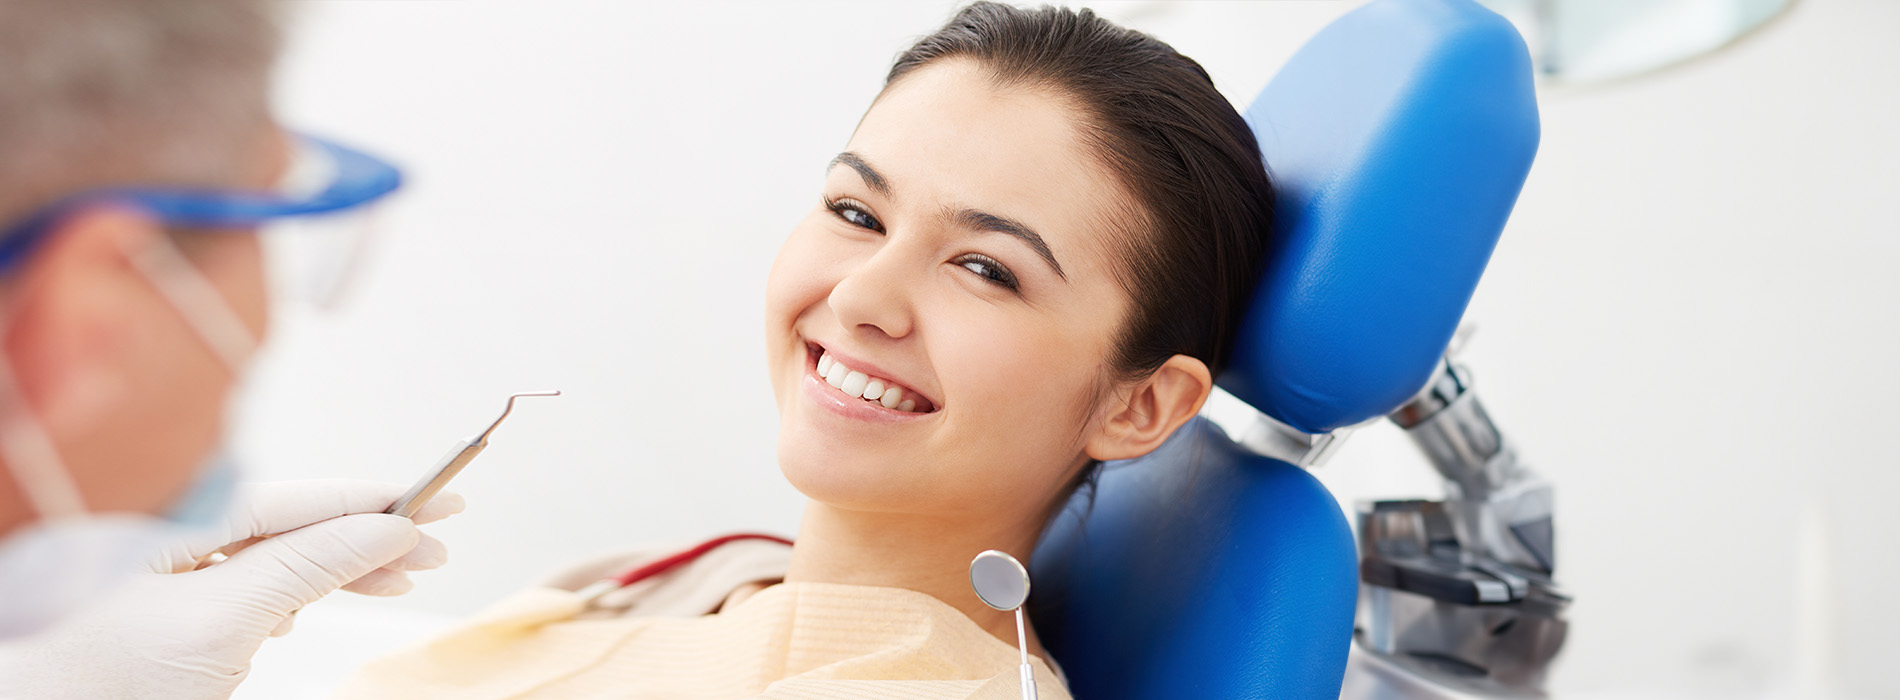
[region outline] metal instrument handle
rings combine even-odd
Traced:
[[[510,396],[503,412],[480,433],[460,443],[441,458],[433,469],[427,472],[384,512],[410,518],[439,492],[477,456],[487,447],[489,438],[494,431],[511,413],[516,399],[529,396],[557,396],[561,394],[558,390],[531,392],[520,392]]]
[[[438,493],[478,455],[484,450],[486,443],[470,443],[465,441],[460,443],[441,458],[433,469],[427,472],[384,512],[410,518]]]

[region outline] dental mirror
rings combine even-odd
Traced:
[[[971,584],[978,597],[987,605],[999,611],[1014,611],[1018,636],[1022,696],[1024,700],[1036,700],[1037,693],[1033,670],[1027,654],[1026,629],[1022,607],[1030,593],[1030,581],[1025,567],[1010,554],[997,550],[989,550],[979,553],[970,564],[970,576]]]
[[[1027,570],[1012,556],[999,550],[988,550],[977,555],[970,565],[970,579],[977,596],[987,605],[1000,611],[1010,611],[1021,607],[1029,596],[1030,585]]]

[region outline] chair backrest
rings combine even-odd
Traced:
[[[1328,25],[1296,54],[1246,112],[1277,184],[1275,244],[1223,387],[1275,420],[1316,434],[1390,413],[1422,387],[1456,328],[1530,168],[1539,134],[1531,75],[1525,44],[1509,23],[1470,0],[1375,0]],[[1351,636],[1358,570],[1350,531],[1335,499],[1304,470],[1241,449],[1206,419],[1196,419],[1149,457],[1106,465],[1095,492],[1083,491],[1049,527],[1032,562],[1036,627],[1080,698],[1337,698]]]

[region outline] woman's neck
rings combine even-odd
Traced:
[[[925,593],[959,610],[980,627],[1015,647],[1016,641],[1014,614],[987,607],[972,591],[967,567],[978,552],[991,549],[1004,551],[1027,563],[1038,532],[1022,526],[980,524],[948,519],[928,519],[910,515],[843,510],[817,501],[808,501],[786,578],[787,582],[817,582],[902,588]],[[1031,629],[1029,638],[1030,654],[1041,654],[1041,646]]]

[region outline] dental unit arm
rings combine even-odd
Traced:
[[[1564,643],[1568,623],[1562,617],[1571,600],[1552,579],[1555,566],[1552,488],[1521,462],[1472,389],[1470,371],[1448,359],[1440,363],[1425,388],[1388,418],[1410,436],[1445,482],[1445,499],[1376,501],[1358,504],[1357,522],[1361,583],[1356,643],[1343,690],[1343,698],[1539,698],[1548,666]]]

